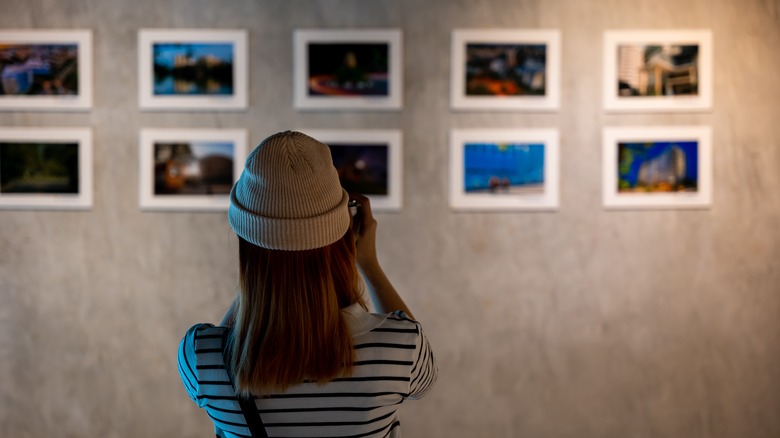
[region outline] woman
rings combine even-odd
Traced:
[[[347,193],[342,189],[327,146],[304,134],[288,131],[268,137],[249,155],[242,175],[231,191],[228,220],[239,239],[240,291],[219,327],[201,323],[190,328],[179,347],[179,372],[189,396],[209,414],[219,437],[252,437],[236,394],[249,401],[247,410],[257,409],[268,436],[400,437],[397,409],[406,398],[421,398],[435,382],[437,371],[433,355],[424,333],[380,267],[375,250],[376,224],[367,197],[352,195],[361,206],[354,220],[349,213]],[[358,270],[379,315],[366,312]]]

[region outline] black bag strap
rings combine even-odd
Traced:
[[[253,438],[268,438],[267,434],[253,398],[248,399],[242,396],[237,394],[237,400],[241,408],[251,434]],[[235,385],[232,370],[227,359],[227,342],[230,338],[232,332],[232,328],[224,332],[223,337],[223,360],[225,368],[235,393]]]

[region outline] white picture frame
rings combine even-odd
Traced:
[[[452,209],[458,211],[553,211],[559,208],[559,132],[552,128],[529,128],[525,129],[455,129],[450,132],[449,202]]]
[[[561,51],[561,31],[554,29],[531,30],[527,29],[512,30],[484,29],[454,29],[451,38],[451,73],[450,100],[452,110],[556,111],[560,104]]]
[[[603,107],[606,112],[694,112],[711,110],[713,103],[713,63],[712,32],[708,30],[609,30],[604,32],[603,45]]]
[[[216,111],[223,110],[242,110],[248,107],[248,39],[246,30],[226,29],[141,29],[138,33],[138,53],[139,105],[142,110]],[[196,74],[200,76],[208,75],[207,79],[191,79]]]
[[[332,157],[343,186],[348,192],[358,192],[370,198],[372,209],[377,212],[396,212],[401,210],[403,205],[403,138],[401,130],[364,129],[352,130],[307,130],[301,131],[331,147]],[[368,174],[367,181],[359,181],[360,173]],[[359,173],[349,182],[349,173]]]
[[[228,211],[230,189],[240,176],[247,156],[247,132],[241,129],[191,129],[143,128],[140,132],[139,163],[139,205],[142,210],[153,211]]]
[[[90,128],[14,127],[0,127],[0,209],[25,210],[90,210],[93,205],[93,158],[92,133]]]
[[[710,208],[712,201],[712,136],[710,126],[668,126],[664,127],[606,127],[603,131],[602,171],[603,201],[605,209],[681,209]]]
[[[294,31],[293,40],[294,61],[293,70],[293,84],[294,108],[301,110],[397,110],[402,108],[403,82],[402,31],[397,29],[299,29]]]
[[[14,63],[0,66],[0,111],[85,111],[92,107],[93,72],[92,51],[92,30],[26,30],[0,30],[0,56],[17,59]]]

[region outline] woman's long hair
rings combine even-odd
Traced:
[[[355,262],[355,243],[350,229],[341,240],[323,248],[301,251],[268,250],[252,244],[239,237],[240,288],[233,335],[228,342],[228,356],[238,394],[245,396],[282,391],[288,387],[306,381],[325,383],[336,377],[351,374],[354,355],[352,338],[349,327],[340,310],[358,301],[365,309]]]

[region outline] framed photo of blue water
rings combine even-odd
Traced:
[[[348,109],[393,110],[401,108],[403,87],[402,46],[401,31],[393,29],[307,30],[294,31],[294,66],[293,81],[294,107],[300,109]]]
[[[226,211],[229,205],[229,194],[232,186],[241,174],[246,156],[246,131],[238,129],[160,129],[146,128],[141,130],[140,139],[140,174],[139,183],[140,205],[143,210]]]
[[[142,109],[159,110],[167,109],[184,110],[239,110],[247,107],[248,77],[247,69],[248,63],[247,32],[243,30],[221,30],[209,29],[187,30],[161,30],[141,29],[138,34],[139,54],[139,104]]]
[[[333,163],[337,170],[341,184],[347,192],[365,194],[371,201],[372,209],[380,212],[399,211],[402,207],[402,174],[402,134],[400,130],[303,130],[301,131],[326,144],[330,147]]]
[[[559,205],[559,136],[556,129],[537,128],[539,129],[453,130],[450,135],[450,174],[449,193],[450,207],[456,210],[555,210]]]
[[[92,34],[90,30],[0,30],[0,110],[88,110],[92,104]]]
[[[694,126],[690,127],[645,127],[641,128],[625,127],[605,128],[603,135],[603,198],[605,207],[618,209],[667,208],[707,208],[711,205],[712,193],[712,166],[711,131],[709,127]]]
[[[486,110],[555,111],[559,106],[561,61],[560,40],[560,30],[505,30],[483,29],[457,29],[452,32],[451,61],[451,105],[453,109]]]
[[[22,128],[18,127],[10,128],[2,127],[0,131],[0,209],[58,209],[81,210],[90,209],[93,203],[92,134],[90,128]]]

